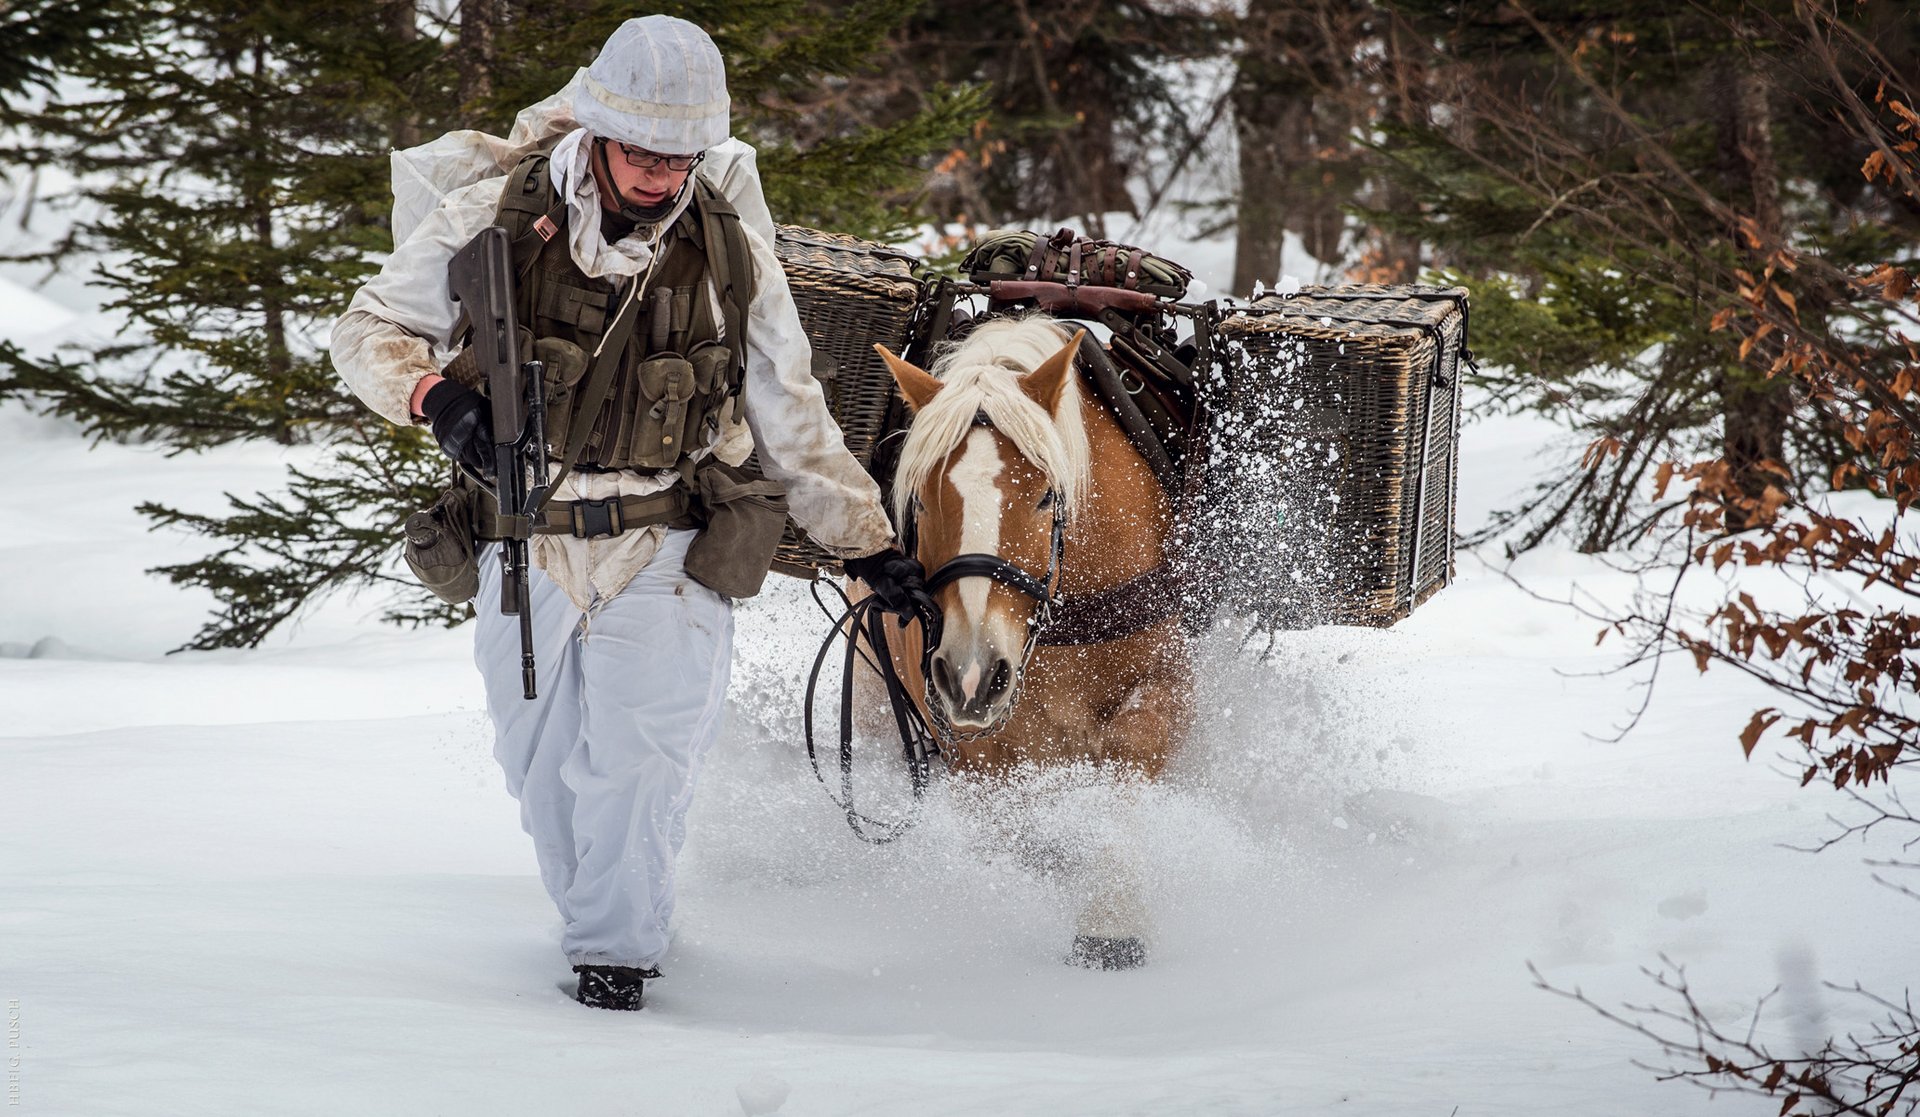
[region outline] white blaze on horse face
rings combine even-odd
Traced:
[[[996,483],[1004,468],[993,432],[985,428],[975,428],[968,435],[961,458],[948,472],[948,480],[960,495],[962,525],[959,553],[998,554],[1002,498]],[[967,578],[959,581],[958,590],[965,618],[976,630],[984,623],[989,590],[992,583],[987,578]],[[972,694],[975,685],[966,685],[967,693]]]

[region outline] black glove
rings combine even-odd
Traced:
[[[930,625],[938,615],[938,610],[925,587],[923,568],[917,560],[907,556],[897,548],[890,548],[862,557],[844,560],[843,567],[847,574],[866,583],[886,610],[899,616],[904,624],[906,620],[917,615]]]
[[[430,388],[421,400],[421,413],[429,422],[436,440],[447,456],[490,483],[494,474],[494,437],[491,425],[491,405],[485,396],[450,379],[445,379]]]

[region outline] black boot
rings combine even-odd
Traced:
[[[575,999],[586,1006],[614,1010],[637,1010],[641,1008],[644,980],[660,978],[659,970],[609,965],[577,965],[572,968],[579,976]]]

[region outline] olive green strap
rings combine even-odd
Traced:
[[[726,342],[732,354],[732,389],[738,390],[744,375],[746,347],[746,309],[751,298],[753,278],[752,264],[740,217],[733,205],[702,180],[697,180],[696,198],[703,218],[703,232],[709,269],[720,299],[727,335]]]
[[[599,500],[578,500],[562,502],[546,508],[533,529],[535,534],[566,535],[582,538],[611,537],[652,525],[688,526],[692,524],[692,495],[682,486],[676,485],[668,489],[642,496],[624,496]]]
[[[511,239],[510,254],[517,283],[524,284],[546,242],[564,230],[567,220],[567,202],[552,185],[549,156],[544,152],[535,152],[522,159],[511,171],[496,208],[494,223],[507,229]],[[540,224],[543,220],[548,223],[544,230]]]

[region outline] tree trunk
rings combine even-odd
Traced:
[[[1253,0],[1241,24],[1242,49],[1233,94],[1239,152],[1240,189],[1234,291],[1246,294],[1256,282],[1272,282],[1280,273],[1285,233],[1297,232],[1307,253],[1323,264],[1337,264],[1347,257],[1347,218],[1342,205],[1352,199],[1350,129],[1365,85],[1355,71],[1362,41],[1369,35],[1366,6],[1351,0]]]
[[[411,43],[419,39],[415,0],[389,0],[385,7],[385,26],[390,37],[396,42]],[[394,109],[388,124],[391,146],[400,149],[413,147],[421,142],[418,111],[411,102],[403,99]]]
[[[1385,109],[1404,125],[1425,121],[1429,110],[1429,94],[1421,45],[1403,42],[1404,30],[1397,22],[1392,24],[1383,39],[1387,71],[1392,76]],[[1383,231],[1375,239],[1361,279],[1368,282],[1391,283],[1410,283],[1419,276],[1426,257],[1426,247],[1416,234]],[[1387,212],[1406,213],[1414,209],[1414,202],[1400,183],[1388,180],[1379,188],[1379,207]]]
[[[1783,228],[1778,169],[1772,138],[1772,115],[1765,78],[1743,58],[1735,57],[1724,62],[1709,89],[1718,107],[1720,171],[1731,204],[1754,219],[1764,247],[1752,250],[1738,230],[1729,230],[1749,256],[1749,269],[1759,275]],[[1793,404],[1789,381],[1767,375],[1766,371],[1778,349],[1766,343],[1753,346],[1748,363],[1724,371],[1719,386],[1723,425],[1723,455],[1741,491],[1750,498],[1760,498],[1769,486],[1785,487],[1785,435]],[[1734,532],[1752,526],[1752,519],[1737,509],[1729,509],[1727,527]]]
[[[1347,217],[1342,204],[1350,199],[1334,171],[1351,158],[1350,111],[1347,104],[1323,92],[1316,95],[1310,109],[1311,130],[1300,149],[1322,163],[1306,182],[1296,175],[1294,183],[1297,198],[1295,222],[1307,253],[1323,264],[1332,265],[1344,260]]]
[[[1308,91],[1290,77],[1280,37],[1288,6],[1280,0],[1252,0],[1242,24],[1243,49],[1232,93],[1238,151],[1239,187],[1232,294],[1249,296],[1257,284],[1274,284],[1280,273],[1284,245],[1288,164],[1304,126],[1302,117],[1311,110]]]
[[[495,33],[498,15],[497,0],[459,0],[459,34],[457,51],[459,71],[458,93],[462,117],[475,126],[486,118],[485,104],[491,99]]]

